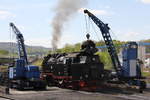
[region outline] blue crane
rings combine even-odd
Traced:
[[[150,46],[150,43],[144,42],[138,42],[138,44],[137,42],[138,46]],[[103,46],[97,46],[98,49],[103,49],[107,48],[106,45],[101,45]],[[116,47],[121,47],[122,48],[126,46],[125,44],[121,45]]]
[[[118,79],[118,81],[128,83],[130,85],[135,85],[140,87],[140,92],[142,92],[142,89],[146,88],[146,82],[141,80],[143,78],[141,74],[140,64],[137,58],[138,46],[139,45],[135,42],[130,42],[126,44],[125,43],[125,48],[124,48],[122,53],[123,55],[123,61],[122,66],[119,60],[119,57],[118,57],[116,49],[113,43],[113,41],[111,37],[109,32],[110,28],[109,29],[108,24],[103,23],[103,22],[90,12],[88,10],[84,10],[84,13],[88,15],[98,27],[100,30],[102,34],[104,41],[106,45],[106,47],[108,50],[108,52],[111,58],[114,68],[116,72],[116,75]]]
[[[121,69],[121,65],[118,57],[117,54],[116,50],[111,37],[109,31],[110,27],[109,29],[108,24],[103,23],[103,22],[90,12],[88,10],[84,10],[84,13],[88,14],[88,15],[100,29],[105,42],[107,48],[112,61],[114,67],[117,73],[117,75],[120,79],[119,75],[120,77]]]
[[[45,81],[41,80],[40,77],[40,71],[38,66],[33,65],[29,65],[28,62],[26,50],[24,42],[24,40],[23,36],[16,26],[12,23],[10,23],[10,26],[15,34],[16,34],[17,43],[18,47],[18,54],[19,58],[15,61],[15,64],[9,68],[9,74],[10,84],[12,88],[21,89],[44,89],[46,88],[46,84]]]
[[[16,35],[16,36],[18,47],[18,51],[19,59],[25,60],[25,63],[28,64],[27,54],[26,51],[24,41],[24,37],[23,36],[16,26],[12,23],[10,23],[10,28],[11,26],[13,31]]]

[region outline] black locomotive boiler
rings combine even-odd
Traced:
[[[108,74],[105,73],[108,71],[104,70],[104,65],[101,61],[98,55],[96,55],[94,54],[98,51],[96,47],[95,48],[95,44],[91,39],[90,41],[87,35],[87,37],[88,39],[81,45],[81,49],[80,52],[64,53],[62,53],[50,54],[45,57],[44,58],[42,65],[42,77],[48,84],[49,85],[53,85],[63,87],[82,88],[80,87],[93,86],[91,85],[96,84],[100,81],[101,83],[106,78]]]

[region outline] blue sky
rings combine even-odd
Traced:
[[[10,38],[10,35],[9,22],[14,22],[19,29],[23,34],[25,39],[25,43],[29,45],[39,45],[47,47],[51,47],[52,32],[51,23],[53,18],[55,14],[54,9],[57,4],[58,0],[0,0],[0,42],[4,41],[5,42],[11,41],[15,41],[15,37],[13,34]],[[134,40],[134,41],[146,39],[150,39],[150,0],[88,0],[88,4],[83,6],[82,8],[86,8],[90,9],[93,13],[103,21],[106,23],[108,23],[111,28],[113,32],[112,36],[114,40],[115,39],[127,41],[128,40]],[[63,34],[61,39],[59,43],[59,47],[63,47],[66,43],[71,44],[73,44],[85,40],[86,29],[85,28],[85,18],[83,13],[79,10],[76,14],[74,14],[70,20],[65,24]],[[94,32],[90,26],[90,29],[91,39],[95,40],[102,39],[101,35],[98,28],[94,25],[94,26],[95,31]],[[98,38],[97,35],[96,37],[95,30],[98,35]]]

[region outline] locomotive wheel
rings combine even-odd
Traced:
[[[52,77],[48,77],[47,75],[46,80],[46,84],[49,86],[54,86],[55,85],[54,80]]]
[[[139,91],[139,93],[143,93],[143,90],[140,86]]]
[[[141,81],[141,87],[142,89],[146,89],[146,82],[145,81]]]
[[[75,86],[71,89],[75,90],[79,90],[81,88],[79,86]]]
[[[146,89],[146,82],[145,81],[141,81],[140,87],[139,90],[140,93],[143,93],[143,89]]]

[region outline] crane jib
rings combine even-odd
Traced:
[[[98,27],[99,28],[101,32],[107,48],[113,64],[114,68],[116,71],[118,76],[120,76],[121,65],[118,57],[117,52],[114,45],[111,37],[109,31],[110,27],[109,29],[108,24],[103,23],[103,22],[90,12],[88,10],[84,10],[84,14],[85,12],[93,21]]]
[[[24,59],[26,64],[28,64],[27,54],[26,51],[25,47],[24,40],[23,36],[16,26],[12,23],[10,23],[10,26],[15,34],[16,34],[17,43],[18,47],[18,54],[20,59]]]

